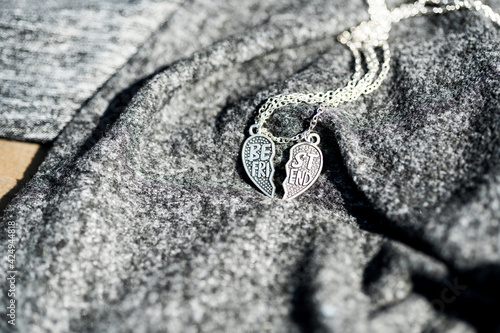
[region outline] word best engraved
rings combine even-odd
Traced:
[[[275,186],[273,182],[274,168],[272,161],[275,155],[275,147],[274,143],[271,139],[264,135],[257,134],[249,137],[244,143],[242,153],[242,159],[245,170],[252,181],[263,193],[272,198],[275,192]]]

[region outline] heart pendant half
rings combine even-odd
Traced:
[[[275,192],[275,186],[273,182],[274,169],[273,162],[275,154],[275,146],[273,141],[267,136],[260,134],[256,134],[249,137],[244,143],[242,151],[242,161],[246,172],[252,181],[263,193],[272,198]]]
[[[314,144],[307,142],[294,145],[291,149],[290,154],[290,158],[286,165],[286,173],[287,175],[283,183],[284,193],[283,200],[289,200],[295,198],[311,187],[318,178],[322,169],[323,163],[323,156],[321,150]]]

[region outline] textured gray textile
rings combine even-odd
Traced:
[[[166,19],[171,12],[179,6],[179,2],[171,1],[128,1],[110,0],[74,1],[70,0],[58,1],[12,1],[0,1],[0,82],[0,136],[12,139],[46,142],[54,139],[85,101],[89,99],[106,80],[125,64],[138,48]]]
[[[334,35],[368,17],[362,1],[328,1],[212,2],[207,0],[184,3],[131,60],[88,102],[62,132],[39,171],[5,211],[3,222],[16,221],[18,229],[19,311],[17,326],[20,332],[265,332],[451,332],[500,331],[500,320],[490,312],[500,307],[500,135],[500,29],[477,14],[464,12],[407,20],[395,26],[390,39],[393,58],[391,74],[379,90],[354,102],[326,112],[318,128],[326,164],[316,186],[292,202],[266,198],[248,182],[239,157],[241,146],[258,106],[275,93],[322,91],[342,86],[353,72],[351,52],[334,41]],[[310,106],[281,109],[270,123],[274,132],[289,134],[302,130],[314,110]],[[279,145],[277,179],[283,179],[287,147]]]

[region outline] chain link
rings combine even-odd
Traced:
[[[389,73],[391,56],[388,40],[388,35],[391,29],[392,23],[396,23],[403,19],[425,14],[440,14],[459,10],[464,8],[478,12],[500,26],[500,14],[494,12],[491,8],[480,1],[464,0],[419,0],[412,4],[405,4],[388,11],[385,0],[368,0],[370,20],[362,22],[357,26],[345,31],[337,37],[338,41],[347,46],[354,55],[355,71],[351,80],[345,86],[334,91],[311,93],[297,93],[277,95],[268,99],[260,109],[255,119],[256,132],[267,136],[277,143],[286,143],[304,140],[308,140],[320,117],[326,107],[334,108],[343,103],[355,101],[361,96],[375,91],[382,83]],[[271,132],[264,127],[265,123],[277,109],[287,106],[300,104],[319,105],[316,113],[311,120],[308,129],[291,137],[274,136]],[[377,54],[377,50],[382,50],[381,58]],[[363,57],[367,71],[363,70]]]

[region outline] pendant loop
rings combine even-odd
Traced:
[[[257,124],[255,124],[250,126],[249,131],[250,135],[257,135],[259,132],[259,128]]]
[[[314,145],[318,145],[320,142],[320,136],[316,133],[310,133],[306,138],[305,136],[305,140],[309,143]]]

